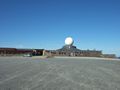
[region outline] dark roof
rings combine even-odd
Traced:
[[[0,50],[16,50],[16,48],[12,48],[0,47]]]
[[[56,50],[58,51],[62,51],[75,52],[79,52],[80,50],[81,49],[77,49],[76,46],[68,45],[63,46],[61,49]]]

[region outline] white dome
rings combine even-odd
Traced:
[[[67,37],[65,40],[65,44],[68,45],[72,45],[74,41],[73,40],[71,37]]]

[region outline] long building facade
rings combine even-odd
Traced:
[[[63,48],[55,50],[51,50],[39,49],[23,49],[9,48],[0,48],[0,56],[17,56],[15,55],[19,56],[28,54],[32,56],[44,56],[42,55],[47,56],[51,56],[49,57],[54,56],[62,56],[77,57],[99,57],[112,58],[116,58],[116,55],[114,54],[102,54],[102,51],[94,50],[82,50],[78,49],[74,46],[66,46],[68,45],[64,46]]]
[[[49,57],[54,56],[62,56],[77,57],[101,57],[114,58],[116,57],[115,54],[102,54],[102,51],[100,50],[83,50],[79,49],[75,46],[73,44],[74,41],[73,40],[71,37],[68,37],[67,39],[66,37],[65,44],[62,48],[56,50],[52,50],[38,49],[25,49],[9,48],[0,48],[0,56],[8,56],[21,55],[28,54],[32,56],[40,56],[42,55],[47,56],[51,56]]]
[[[45,49],[24,49],[10,48],[0,48],[0,56],[8,56],[21,55],[29,54],[33,56],[43,55],[43,50]]]
[[[49,56],[66,56],[79,57],[81,56],[82,58],[82,56],[85,57],[83,56],[88,57],[101,57],[102,53],[102,51],[92,50],[82,50],[78,49],[74,46],[65,45],[65,47],[64,45],[61,49],[55,50],[44,50],[43,54],[44,52],[44,55]]]
[[[67,37],[65,40],[65,44],[62,48],[55,50],[45,50],[43,51],[43,55],[48,56],[62,56],[77,57],[105,57],[110,58],[108,57],[113,58],[117,57],[114,55],[116,54],[109,54],[105,55],[104,53],[103,55],[101,50],[83,50],[79,49],[75,46],[73,44],[74,42],[72,38],[71,37]]]

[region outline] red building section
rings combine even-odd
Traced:
[[[20,55],[29,54],[33,56],[36,56],[43,55],[43,50],[45,49],[24,49],[10,48],[0,48],[0,56],[7,56]]]

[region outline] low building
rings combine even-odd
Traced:
[[[84,57],[101,57],[102,53],[102,51],[92,50],[80,50],[76,48],[76,49],[71,48],[67,49],[65,48],[61,48],[63,49],[53,50],[44,50],[44,55],[49,56],[67,56],[78,57],[82,56],[81,57],[83,56]],[[67,47],[66,45],[65,47]],[[68,47],[69,47],[69,46],[68,45]]]
[[[100,50],[83,50],[79,49],[75,46],[73,44],[74,42],[72,38],[70,37],[69,37],[65,39],[65,45],[61,48],[56,50],[52,50],[36,49],[25,49],[9,48],[0,48],[0,56],[11,56],[18,55],[22,55],[26,54],[27,55],[38,56],[43,55],[52,57],[50,56],[64,56],[79,57],[97,57],[112,58],[116,58],[115,54],[102,54],[102,51]]]
[[[44,55],[51,56],[70,56],[75,57],[73,56],[77,57],[81,57],[79,56],[83,57],[81,56],[90,57],[101,57],[102,53],[102,51],[92,50],[81,50],[76,48],[76,46],[73,46],[73,39],[70,37],[68,37],[67,39],[66,37],[65,44],[61,49],[55,50],[46,50],[44,51]]]
[[[114,54],[103,54],[102,57],[107,58],[116,58],[116,55]]]
[[[15,54],[17,50],[16,48],[0,48],[0,56],[4,56],[9,55],[9,56]]]
[[[0,48],[0,56],[9,56],[20,55],[29,54],[33,56],[38,56],[43,55],[43,50],[45,49],[24,49],[10,48]]]

